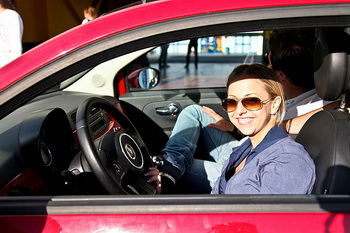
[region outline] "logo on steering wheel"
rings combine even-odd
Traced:
[[[126,144],[124,148],[125,148],[125,151],[128,157],[134,160],[136,159],[136,154],[134,150],[130,144]]]

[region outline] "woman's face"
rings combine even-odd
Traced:
[[[253,78],[241,79],[243,80],[236,81],[229,85],[228,92],[228,99],[240,100],[247,97],[257,97],[264,102],[262,107],[260,110],[252,111],[248,110],[243,106],[241,101],[238,102],[237,108],[233,112],[229,112],[228,114],[231,121],[240,132],[250,137],[254,147],[258,145],[263,139],[270,129],[276,125],[276,114],[279,108],[281,98],[277,97],[274,99],[268,100],[271,98],[263,85],[260,79]]]

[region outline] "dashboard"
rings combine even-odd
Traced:
[[[0,195],[10,196],[13,195],[38,195],[61,194],[73,194],[81,192],[86,192],[86,186],[99,185],[91,183],[91,177],[86,177],[92,175],[88,165],[82,154],[76,132],[76,116],[79,105],[87,99],[94,96],[89,94],[74,92],[57,92],[49,94],[45,94],[38,97],[9,115],[1,121],[0,130],[0,171],[2,179],[0,179]],[[106,113],[98,108],[89,109],[88,120],[91,136],[97,144],[99,140],[105,133],[112,131],[123,131],[122,127]],[[119,102],[114,98],[110,97],[103,97],[116,106]],[[83,174],[80,178],[79,174]]]

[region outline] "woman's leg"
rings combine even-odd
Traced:
[[[179,116],[176,123],[173,131],[166,146],[162,151],[166,154],[165,158],[181,171],[182,176],[187,169],[191,169],[191,173],[199,175],[210,181],[211,184],[220,174],[223,164],[229,156],[232,150],[232,148],[238,145],[238,140],[236,140],[232,134],[228,132],[224,132],[214,128],[208,127],[207,124],[215,122],[215,120],[210,116],[202,111],[202,107],[198,105],[191,105],[184,109]],[[200,136],[203,138],[205,149],[215,162],[205,162],[203,166],[201,165],[192,167],[194,158],[193,157],[197,147],[197,143]]]

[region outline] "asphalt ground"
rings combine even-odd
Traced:
[[[164,68],[159,67],[158,60],[158,56],[152,55],[149,59],[151,66],[160,70],[161,76],[161,81],[156,89],[181,89],[194,88],[217,87],[225,87],[227,78],[233,69],[239,65],[247,61],[246,57],[222,56],[199,56],[198,61],[198,65],[197,69],[193,63],[193,57],[191,57],[191,61],[189,67],[185,69],[186,61],[186,56],[168,56],[167,63],[168,67]],[[255,61],[249,61],[249,63],[258,62],[260,58],[255,59]]]

